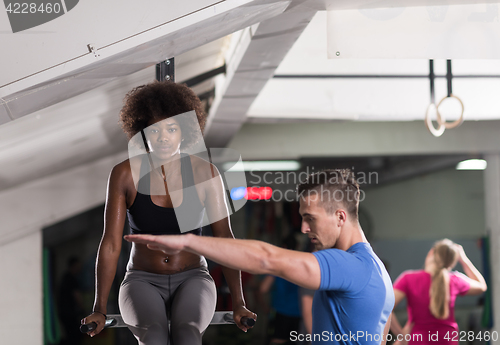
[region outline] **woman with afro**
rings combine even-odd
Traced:
[[[85,318],[82,323],[96,322],[97,328],[88,335],[93,336],[102,331],[105,323],[107,299],[115,274],[120,253],[125,222],[129,222],[131,233],[150,234],[171,234],[194,233],[201,236],[201,222],[203,214],[220,213],[220,209],[225,209],[223,184],[217,169],[204,159],[180,152],[194,145],[199,138],[195,133],[202,133],[206,120],[199,98],[186,86],[169,82],[155,82],[134,89],[126,95],[120,118],[123,130],[132,142],[143,143],[144,154],[134,156],[114,166],[109,177],[105,211],[105,225],[96,260],[96,286],[93,313]],[[162,252],[150,249],[145,245],[133,243],[125,277],[120,287],[119,304],[123,319],[141,345],[201,345],[202,334],[212,319],[216,302],[216,289],[205,260],[202,256],[186,252],[168,256]],[[225,267],[223,271],[232,295],[234,320],[239,328],[245,331],[249,328],[241,323],[241,317],[257,318],[246,307],[241,285],[240,272]],[[233,237],[228,215],[210,221],[213,235],[219,237]],[[188,212],[189,232],[176,215]]]

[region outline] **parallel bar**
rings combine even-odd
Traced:
[[[221,311],[216,311],[210,323],[210,325],[230,324],[234,324],[233,316],[233,312]],[[112,314],[108,315],[106,321],[105,328],[120,328],[127,327],[120,314]],[[97,325],[93,321],[92,323],[79,326],[82,333],[86,333],[95,329]],[[249,327],[253,327],[255,324],[255,320],[247,318],[242,318],[242,323]]]

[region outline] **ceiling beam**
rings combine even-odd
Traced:
[[[245,124],[227,147],[239,152],[244,160],[265,159],[297,159],[308,156],[317,157],[340,157],[404,155],[473,154],[496,153],[500,152],[500,121],[466,121],[459,128],[447,130],[440,138],[433,137],[426,129],[423,121],[391,122],[359,122],[324,121],[314,122]]]
[[[243,32],[237,50],[232,59],[226,62],[227,66],[227,75],[220,92],[216,93],[216,98],[211,108],[205,132],[205,138],[207,146],[214,147],[223,147],[227,145],[246,120],[247,111],[267,82],[273,75],[278,66],[317,11],[316,9],[311,9],[306,0],[293,0],[284,13],[262,22],[258,26],[249,28]]]

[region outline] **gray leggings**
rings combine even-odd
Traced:
[[[119,291],[119,303],[120,311],[124,321],[141,345],[202,345],[202,333],[208,326],[214,314],[216,301],[216,289],[215,284],[206,267],[201,267],[169,275],[156,274],[138,270],[129,270],[126,274]],[[168,319],[171,323],[169,335]]]

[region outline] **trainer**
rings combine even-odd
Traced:
[[[359,195],[359,185],[350,169],[324,170],[311,175],[297,188],[302,220],[301,231],[309,236],[318,251],[311,253],[298,252],[277,247],[261,241],[203,237],[191,235],[179,236],[127,235],[125,239],[133,242],[147,244],[150,249],[160,250],[168,254],[174,254],[183,250],[204,256],[225,266],[255,274],[268,274],[278,276],[305,288],[317,290],[313,302],[313,329],[310,338],[302,338],[316,344],[367,344],[372,345],[385,344],[389,324],[388,320],[394,305],[394,297],[391,280],[383,264],[373,251],[362,230],[358,220]],[[300,337],[291,334],[291,339]]]

